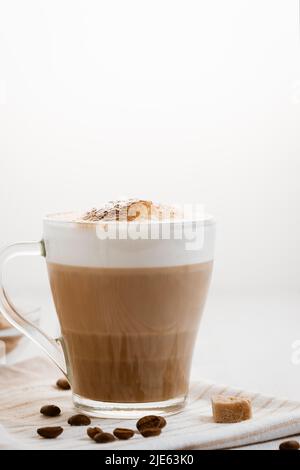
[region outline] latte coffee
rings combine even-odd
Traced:
[[[65,375],[71,386],[74,405],[85,413],[101,417],[135,417],[177,411],[184,405],[188,392],[190,371],[195,341],[207,294],[213,265],[215,223],[211,217],[201,213],[194,214],[174,205],[168,206],[141,199],[128,199],[108,202],[86,212],[51,214],[43,219],[43,238],[36,242],[17,243],[3,250],[0,257],[0,311],[7,320],[41,347]],[[10,258],[23,255],[42,256],[46,261],[51,289],[62,333],[58,338],[52,338],[25,318],[10,301],[1,283],[3,267]]]
[[[48,270],[54,299],[61,326],[63,339],[70,365],[72,389],[75,394],[93,400],[118,403],[134,403],[159,402],[177,397],[183,397],[187,394],[191,361],[195,339],[208,288],[212,266],[211,262],[183,266],[143,268],[103,268],[71,266],[60,264],[48,263]]]

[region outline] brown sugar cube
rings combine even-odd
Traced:
[[[217,395],[212,398],[212,404],[213,418],[216,423],[235,423],[243,421],[251,418],[252,416],[251,401],[245,397],[231,396]]]

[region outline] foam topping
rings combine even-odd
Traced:
[[[131,222],[136,221],[168,220],[177,219],[181,217],[181,213],[178,208],[157,203],[147,200],[137,199],[133,199],[109,201],[98,208],[93,208],[85,213],[77,219],[78,222],[119,221]]]

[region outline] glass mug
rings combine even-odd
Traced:
[[[109,222],[105,224],[97,222],[81,223],[74,221],[74,214],[52,214],[43,219],[43,240],[36,242],[18,243],[7,247],[0,255],[1,283],[0,292],[0,311],[8,321],[42,348],[66,376],[71,385],[74,405],[81,410],[95,416],[136,416],[152,412],[157,414],[177,411],[184,406],[188,392],[190,370],[195,340],[204,305],[212,271],[215,231],[215,221],[209,216],[195,220],[137,223]],[[53,297],[61,329],[61,337],[53,339],[18,313],[3,287],[3,269],[8,259],[25,255],[45,257]],[[142,226],[149,231],[148,238],[139,236]],[[114,227],[115,237],[108,233]],[[156,231],[154,237],[152,232],[153,226]],[[129,233],[134,228],[135,232]]]

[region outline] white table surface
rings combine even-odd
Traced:
[[[300,400],[300,365],[293,364],[292,360],[293,348],[293,343],[300,339],[300,293],[281,293],[275,292],[271,294],[252,295],[251,293],[240,295],[232,295],[228,293],[216,296],[213,292],[208,300],[201,325],[195,350],[192,374],[192,378],[204,378],[214,382],[227,384],[247,390],[290,399]],[[43,353],[33,344],[24,339],[19,348],[8,356],[7,363],[13,363]],[[42,296],[39,300],[43,306],[42,313],[42,326],[53,333],[56,331],[55,313],[51,302]],[[246,447],[250,449],[277,449],[280,440]]]

